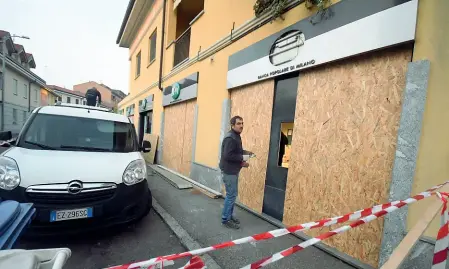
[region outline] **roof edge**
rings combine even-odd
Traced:
[[[128,4],[127,10],[126,11],[120,28],[119,33],[116,40],[116,44],[119,44],[122,37],[127,23],[129,19],[129,17],[136,1],[137,0],[130,0]]]

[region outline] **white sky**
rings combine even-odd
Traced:
[[[33,54],[37,67],[32,71],[41,77],[49,84],[53,84],[70,89],[76,84],[92,80],[109,86],[127,93],[129,84],[128,80],[129,74],[128,49],[119,47],[115,43],[129,0],[0,0],[0,30],[4,30],[16,35],[24,35],[30,37],[30,40],[20,39],[15,38],[14,42],[23,45],[26,52]]]

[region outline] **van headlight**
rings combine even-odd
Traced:
[[[135,160],[130,163],[125,170],[122,178],[123,182],[127,185],[133,185],[142,181],[146,178],[147,173],[147,169],[146,164],[144,160]]]
[[[12,190],[16,188],[20,183],[20,174],[18,166],[15,160],[7,157],[0,157],[0,189],[8,190]]]

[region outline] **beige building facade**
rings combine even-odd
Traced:
[[[446,129],[442,124],[449,107],[442,105],[448,92],[442,89],[448,84],[448,34],[440,26],[449,24],[443,8],[449,8],[447,1],[401,0],[331,1],[332,5],[322,13],[300,1],[289,0],[282,19],[271,22],[270,13],[254,16],[254,1],[130,0],[116,44],[129,50],[130,94],[119,103],[119,109],[132,120],[140,136],[151,121],[151,132],[159,137],[157,160],[160,164],[217,191],[222,191],[219,165],[221,140],[228,130],[230,117],[237,114],[244,118],[245,130],[242,136],[244,147],[256,153],[257,158],[251,160],[251,168],[242,171],[239,182],[239,201],[255,212],[275,218],[289,226],[339,215],[393,200],[402,199],[446,180],[449,176],[446,161],[449,150]],[[429,203],[421,202],[415,206],[324,242],[337,250],[374,267],[382,264],[410,228],[419,220]],[[435,238],[439,223],[435,221],[425,235]],[[279,156],[280,140],[284,135],[288,141],[283,156]],[[431,249],[431,241],[422,239],[419,244],[422,249]],[[306,232],[311,236],[318,232]]]

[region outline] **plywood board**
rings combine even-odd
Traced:
[[[179,172],[181,167],[183,137],[185,114],[185,106],[184,102],[179,104],[174,105],[164,108],[164,132],[163,165],[171,169]]]
[[[182,156],[180,166],[180,173],[188,177],[190,175],[192,156],[193,136],[194,120],[194,116],[196,101],[190,101],[185,103],[185,119],[184,124],[183,139]]]
[[[192,145],[194,113],[194,108],[197,101],[189,101],[166,107],[165,109],[164,124],[164,138],[163,161],[163,165],[188,177],[190,173],[190,169],[192,149]]]
[[[154,164],[154,161],[157,148],[158,144],[158,135],[154,134],[144,134],[144,140],[149,141],[151,144],[151,151],[148,153],[142,153],[143,156],[147,163]]]
[[[291,155],[286,194],[284,222],[288,225],[297,224],[343,214],[382,203],[387,201],[395,150],[407,64],[411,58],[411,49],[377,52],[367,56],[360,56],[305,72],[300,75],[297,99]],[[382,234],[383,220],[381,219],[332,238],[323,242],[371,265],[377,267]],[[329,229],[321,229],[307,233],[311,235],[316,235]]]
[[[250,160],[250,167],[242,169],[239,180],[239,190],[238,198],[240,202],[258,212],[262,211],[263,200],[268,156],[273,102],[274,88],[274,80],[270,80],[254,84],[231,91],[231,117],[237,115],[241,116],[244,121],[244,130],[242,134],[242,141],[244,149],[254,152],[257,157]]]

